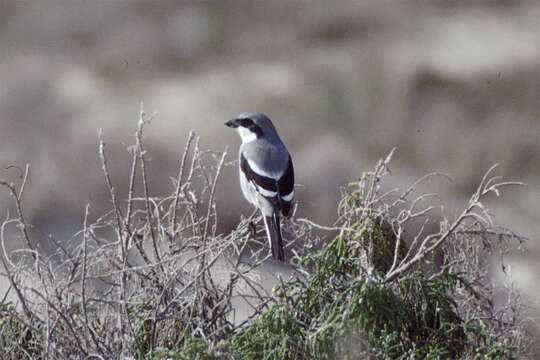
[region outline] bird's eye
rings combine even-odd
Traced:
[[[247,118],[241,118],[243,119],[239,119],[239,125],[244,127],[249,128],[253,123],[251,119]]]

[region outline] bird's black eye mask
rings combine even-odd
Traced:
[[[248,129],[254,133],[256,134],[257,138],[261,137],[263,135],[263,131],[261,127],[254,123],[252,119],[248,118],[240,118],[234,120],[234,125],[237,125],[233,127],[236,127],[241,126]]]

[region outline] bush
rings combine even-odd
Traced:
[[[492,301],[493,287],[487,274],[487,254],[497,254],[501,260],[514,242],[521,243],[522,237],[494,225],[482,202],[485,196],[513,183],[499,183],[490,169],[462,213],[452,221],[443,219],[437,232],[424,234],[433,207],[428,194],[409,199],[420,182],[438,174],[429,174],[403,192],[383,190],[383,179],[388,173],[391,154],[343,191],[336,224],[328,228],[304,219],[293,219],[284,223],[298,276],[283,282],[269,295],[250,275],[268,256],[268,249],[253,246],[265,233],[253,230],[252,222],[260,222],[260,218],[243,219],[229,235],[216,233],[217,215],[214,198],[226,154],[200,150],[193,132],[188,139],[170,197],[151,197],[146,171],[146,154],[142,139],[146,118],[142,111],[132,153],[132,167],[126,204],[122,207],[111,179],[104,140],[100,134],[100,155],[113,209],[90,223],[87,205],[82,228],[68,244],[53,240],[56,250],[47,256],[34,239],[24,218],[21,199],[28,174],[27,167],[21,186],[0,182],[13,196],[18,216],[3,223],[1,230],[3,273],[18,301],[17,308],[3,300],[0,306],[0,354],[2,358],[115,359],[416,359],[511,359],[525,353],[530,340],[525,330],[525,313],[518,294],[508,291],[508,307],[495,308]],[[241,323],[234,321],[232,297],[243,297],[253,308],[249,319]],[[16,223],[26,248],[12,253],[6,250],[6,229]],[[329,231],[337,234],[320,249],[318,231]],[[136,197],[134,189],[137,178],[142,182],[142,194]],[[240,260],[247,249],[249,261]]]

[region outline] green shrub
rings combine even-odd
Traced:
[[[32,359],[39,358],[43,350],[43,346],[38,333],[35,333],[37,329],[33,329],[24,322],[21,318],[22,314],[17,312],[13,304],[9,302],[4,303],[0,303],[0,359]]]
[[[478,206],[480,198],[472,198],[473,205],[451,224],[432,237],[433,241],[414,244],[417,248],[410,251],[397,238],[406,217],[401,217],[402,222],[398,224],[383,201],[380,207],[374,206],[380,199],[375,192],[367,193],[365,179],[351,185],[354,191],[345,194],[340,207],[341,224],[336,227],[340,233],[322,250],[305,256],[298,262],[309,275],[308,279],[298,278],[282,285],[275,292],[278,297],[276,304],[235,337],[234,343],[246,359],[467,359],[512,359],[525,349],[519,347],[519,337],[499,341],[501,333],[493,332],[496,320],[479,322],[475,315],[481,310],[495,312],[494,306],[481,295],[486,285],[472,281],[486,264],[478,260],[479,252],[465,253],[470,249],[466,247],[457,252],[446,251],[443,263],[436,264],[435,253],[440,248],[431,245],[445,236],[455,241],[467,242],[471,233],[465,230],[471,225],[467,220]],[[485,244],[493,228],[485,228],[475,234],[474,250]],[[469,261],[479,267],[468,273],[464,272],[462,263]],[[498,237],[518,238],[512,234],[498,233]],[[389,271],[405,269],[390,278]],[[368,211],[364,208],[365,202],[372,204]]]
[[[489,177],[490,169],[462,213],[453,220],[441,219],[439,231],[423,233],[433,207],[427,194],[409,199],[419,181],[401,193],[396,190],[384,190],[381,184],[388,171],[391,155],[344,190],[335,226],[324,227],[300,218],[283,223],[299,275],[282,283],[268,296],[248,275],[268,258],[268,251],[250,249],[250,256],[243,256],[251,241],[261,239],[251,224],[261,218],[244,219],[230,234],[217,234],[218,215],[214,198],[226,154],[200,151],[197,140],[190,134],[174,184],[175,192],[167,197],[150,196],[142,134],[145,118],[142,112],[133,152],[127,202],[122,206],[111,180],[103,139],[100,139],[100,155],[113,209],[91,224],[87,205],[82,228],[67,245],[53,240],[57,248],[48,256],[42,256],[23,216],[21,199],[28,172],[27,168],[19,187],[0,180],[0,186],[10,190],[19,216],[5,221],[0,230],[0,241],[5,242],[4,229],[15,224],[27,248],[9,253],[1,243],[2,278],[11,284],[22,312],[9,303],[0,303],[0,359],[82,358],[97,359],[421,359],[512,359],[526,352],[530,340],[524,326],[525,311],[518,294],[508,291],[508,308],[495,308],[492,300],[493,288],[488,277],[488,255],[493,254],[501,260],[514,240],[522,241],[518,235],[494,225],[481,199],[508,184]],[[248,322],[234,323],[232,297],[245,296],[255,309]],[[328,243],[317,251],[316,229],[335,231]],[[143,194],[135,196],[135,181],[142,181]]]

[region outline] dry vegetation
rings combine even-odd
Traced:
[[[0,358],[5,359],[83,359],[167,358],[178,359],[243,358],[250,359],[375,358],[429,358],[512,359],[526,352],[531,341],[527,334],[526,309],[511,284],[510,275],[504,303],[494,304],[494,286],[487,273],[491,257],[501,262],[513,244],[521,244],[524,239],[509,230],[496,227],[483,203],[485,197],[515,183],[499,181],[490,168],[461,214],[454,219],[443,219],[433,234],[425,230],[434,220],[432,195],[416,193],[419,183],[439,174],[429,174],[404,191],[383,189],[384,177],[389,174],[391,154],[343,190],[336,223],[330,227],[320,226],[306,219],[293,219],[285,224],[291,262],[298,266],[298,275],[268,292],[251,273],[269,258],[262,232],[254,226],[260,219],[253,217],[244,220],[229,234],[217,233],[218,210],[214,200],[222,168],[227,165],[225,152],[201,151],[197,137],[190,132],[174,183],[174,190],[169,197],[153,197],[146,172],[147,155],[142,142],[146,116],[142,110],[132,152],[128,198],[120,201],[111,179],[105,143],[100,134],[99,151],[113,209],[92,221],[88,205],[83,216],[83,228],[68,242],[55,242],[57,250],[45,256],[24,217],[22,198],[29,171],[27,167],[21,184],[0,183],[13,197],[18,215],[3,222],[1,229],[3,271],[0,275],[11,284],[0,305]],[[25,247],[11,252],[5,248],[7,228],[17,227]],[[236,321],[233,299],[241,298],[252,308],[246,321]],[[322,231],[337,234],[323,245],[316,234]],[[5,300],[14,295],[15,303]]]

